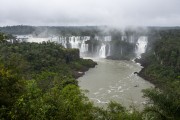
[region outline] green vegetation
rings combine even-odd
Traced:
[[[16,38],[10,34],[8,34],[0,33],[0,43],[6,43],[8,38],[8,40],[10,40]]]
[[[141,60],[140,61],[145,68],[140,72],[140,76],[144,77],[146,79],[155,84],[158,88],[154,89],[152,89],[144,90],[145,96],[150,98],[150,104],[154,104],[150,107],[146,107],[145,111],[152,114],[157,117],[155,118],[158,119],[166,119],[179,120],[180,118],[180,87],[179,89],[180,83],[180,30],[162,30],[158,31],[153,31],[151,39],[149,40],[151,44],[148,46],[150,46],[148,52],[143,55]]]

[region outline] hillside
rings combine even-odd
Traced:
[[[139,61],[144,67],[140,72],[139,75],[145,79],[151,82],[157,86],[157,88],[155,89],[144,90],[145,96],[151,98],[150,103],[155,105],[146,109],[154,114],[159,115],[159,119],[171,119],[175,120],[180,118],[180,107],[179,109],[180,103],[180,88],[179,90],[180,82],[180,30],[172,29],[174,30],[163,30],[153,31],[153,32],[150,37],[150,42],[148,51],[145,53]]]

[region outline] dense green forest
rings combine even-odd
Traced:
[[[144,67],[140,73],[138,74],[142,77],[156,85],[157,89],[152,89],[144,90],[145,96],[149,97],[151,100],[150,102],[154,105],[151,107],[145,108],[149,111],[152,111],[152,114],[160,115],[158,116],[162,119],[172,119],[179,120],[180,118],[180,65],[180,31],[179,29],[163,30],[165,29],[161,30],[152,30],[149,35],[149,46],[147,51],[142,57],[140,61],[140,62]]]
[[[145,97],[149,98],[149,102],[143,111],[139,112],[133,106],[131,110],[128,110],[118,103],[114,102],[109,103],[106,109],[97,107],[92,104],[84,94],[87,91],[82,91],[78,86],[77,80],[75,78],[79,77],[79,71],[83,72],[96,65],[96,63],[91,60],[85,60],[79,57],[79,50],[75,49],[66,49],[57,44],[48,42],[39,43],[24,43],[26,42],[10,44],[7,40],[14,36],[2,34],[1,32],[0,37],[0,111],[0,119],[28,119],[33,120],[40,119],[47,120],[51,119],[74,120],[149,120],[180,120],[180,46],[180,30],[152,30],[149,34],[149,43],[147,52],[142,57],[139,61],[145,68],[138,74],[142,77],[150,81],[156,85],[156,89],[151,89],[143,90]]]

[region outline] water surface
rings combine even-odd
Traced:
[[[135,63],[131,61],[119,61],[103,59],[92,59],[98,63],[98,65],[94,68],[93,68],[86,72],[86,74],[78,79],[80,88],[84,90],[90,91],[86,94],[89,98],[92,101],[98,106],[106,106],[108,102],[112,100],[120,103],[127,107],[131,105],[133,105],[140,108],[140,109],[143,108],[143,105],[146,101],[146,99],[141,97],[143,96],[142,89],[153,87],[153,85],[135,74],[133,73],[135,72],[139,72],[142,68],[140,65]]]

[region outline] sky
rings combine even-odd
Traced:
[[[126,26],[180,26],[180,0],[0,0],[0,26],[13,25],[24,25],[47,26],[90,26],[98,25],[119,26],[117,27]]]

